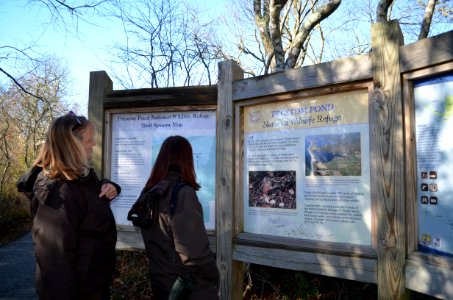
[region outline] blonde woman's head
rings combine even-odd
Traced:
[[[89,165],[92,155],[92,150],[95,144],[94,139],[94,127],[85,117],[76,115],[71,112],[54,120],[49,128],[44,145],[42,147],[39,155],[34,164],[42,167],[49,178],[72,180],[78,178],[87,174],[89,170]]]

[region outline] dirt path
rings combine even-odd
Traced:
[[[35,266],[35,260],[32,242],[31,233],[27,233],[15,241],[0,247],[0,300],[31,299],[37,299],[35,292],[34,282]]]

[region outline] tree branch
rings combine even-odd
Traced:
[[[329,16],[338,8],[341,3],[341,0],[331,0],[326,4],[322,6],[311,15],[308,19],[303,25],[300,32],[296,36],[290,49],[285,64],[285,69],[294,68],[303,46],[310,33],[316,25]]]
[[[10,74],[6,71],[0,67],[0,72],[4,74],[13,81],[16,86],[20,88],[24,93],[29,95],[39,100],[41,100],[45,102],[47,102],[47,100],[30,92],[26,89]]]
[[[380,0],[377,6],[376,15],[377,18],[377,22],[386,22],[387,20],[388,11],[393,1],[394,0]]]
[[[266,57],[270,57],[274,53],[274,49],[272,43],[271,35],[269,29],[270,18],[269,13],[269,0],[264,0],[264,5],[261,0],[253,0],[254,13],[254,17],[255,23],[260,33],[261,40],[262,40]],[[261,9],[263,5],[263,13],[262,14]]]
[[[286,4],[288,0],[270,0],[269,6],[270,26],[270,35],[274,51],[275,62],[275,66],[272,72],[276,72],[284,70],[284,62],[285,54],[283,50],[281,33],[280,26],[280,14],[283,8]]]
[[[437,0],[429,0],[425,10],[425,12],[422,23],[420,31],[418,38],[418,40],[428,37],[429,32],[433,15]]]

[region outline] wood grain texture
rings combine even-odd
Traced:
[[[93,150],[93,166],[99,177],[104,177],[103,168],[103,150],[104,128],[104,97],[105,93],[113,89],[113,83],[105,71],[97,71],[95,72],[90,72],[89,94],[88,109],[88,118],[92,123],[96,131],[96,137],[95,135],[96,145]]]
[[[272,248],[271,249],[244,245],[235,245],[233,251],[233,259],[236,260],[286,269],[305,271],[311,273],[365,282],[376,283],[377,279],[377,268],[375,259],[370,259],[326,254],[284,250]]]
[[[374,138],[376,166],[374,171],[377,201],[377,219],[378,290],[378,299],[409,299],[409,293],[405,290],[404,273],[404,268],[406,249],[405,220],[405,192],[404,188],[405,182],[404,172],[405,168],[403,124],[403,111],[400,72],[399,67],[399,47],[402,40],[401,31],[397,22],[393,21],[386,23],[374,23],[371,28],[372,38],[373,79],[374,83],[373,104],[372,108],[375,115]]]
[[[112,91],[105,94],[104,107],[107,109],[111,108],[150,107],[188,105],[201,105],[216,104],[217,100],[217,86],[211,86],[176,87],[171,88],[147,89],[124,90]]]
[[[234,96],[233,100],[238,100],[252,98],[264,95],[274,95],[291,91],[315,88],[317,87],[359,81],[370,80],[372,77],[372,70],[371,59],[369,55],[362,55],[354,57],[338,60],[331,62],[325,63],[288,70],[278,73],[251,78],[234,82],[233,86],[234,92]]]
[[[143,252],[145,249],[145,247],[142,236],[138,227],[128,226],[122,225],[124,226],[117,226],[118,232],[117,237],[116,250],[129,251],[136,251]],[[211,250],[215,253],[216,251],[216,236],[214,232],[208,232],[208,239],[210,243]]]
[[[400,67],[401,73],[412,71],[429,66],[432,66],[450,61],[453,61],[453,30],[430,38],[421,40],[411,44],[406,45],[400,48]]]
[[[235,129],[234,144],[235,165],[234,184],[236,188],[235,191],[234,214],[235,221],[233,225],[234,227],[234,236],[236,236],[243,231],[244,215],[243,196],[244,188],[243,184],[244,180],[243,176],[244,152],[243,117],[242,113],[243,111],[243,107],[241,103],[237,103],[235,106]]]
[[[377,189],[374,183],[376,180],[376,172],[374,172],[377,163],[376,156],[376,151],[377,147],[375,143],[375,139],[373,138],[373,134],[375,131],[374,127],[376,123],[374,111],[372,107],[373,105],[373,83],[368,85],[368,97],[369,135],[369,142],[370,152],[369,156],[370,164],[370,181],[371,221],[371,246],[375,252],[377,248],[377,223],[378,225],[377,217],[377,200],[378,198],[377,193]]]
[[[234,245],[244,245],[256,247],[260,247],[264,249],[276,248],[282,250],[318,253],[322,253],[334,255],[369,258],[370,259],[375,259],[377,258],[375,250],[373,248],[369,247],[343,243],[335,243],[319,241],[304,240],[292,238],[258,234],[246,233],[239,233],[234,240]]]
[[[420,261],[408,259],[406,263],[405,274],[407,288],[421,293],[430,295],[440,299],[453,299],[453,269],[450,267],[443,267],[435,266],[426,262],[426,260]]]
[[[144,252],[145,248],[142,236],[139,230],[118,230],[117,237],[116,250],[125,251],[133,251]]]
[[[417,188],[417,169],[415,127],[415,110],[413,98],[413,85],[411,81],[405,80],[403,82],[404,112],[405,131],[406,167],[406,205],[407,227],[406,237],[407,241],[407,249],[406,256],[417,250],[418,240],[418,211]]]
[[[418,252],[414,252],[409,255],[408,260],[420,262],[431,265],[431,266],[436,267],[446,268],[453,269],[453,257],[451,257],[436,255],[428,253]],[[449,280],[453,281],[453,277]]]
[[[243,70],[232,60],[227,60],[219,64],[218,98],[217,105],[217,130],[216,143],[217,147],[216,158],[216,218],[217,240],[217,262],[221,276],[220,295],[220,299],[241,299],[242,295],[243,274],[241,263],[233,262],[232,255],[232,248],[234,213],[234,180],[233,176],[234,172],[233,132],[234,128],[234,111],[232,97],[233,93],[232,89],[233,81],[238,80],[243,78]]]

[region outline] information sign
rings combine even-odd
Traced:
[[[192,146],[197,180],[201,187],[197,194],[203,208],[206,229],[215,229],[215,167],[216,143],[215,134],[216,130],[215,111],[180,111],[174,112],[130,113],[113,113],[111,117],[111,179],[122,187],[122,194],[111,203],[117,225],[133,225],[127,219],[127,214],[132,205],[136,200],[150,175],[153,164],[165,138],[172,135],[180,135],[188,139]]]
[[[419,247],[421,251],[453,256],[453,216],[452,212],[453,206],[453,140],[452,136],[453,128],[453,74],[448,74],[414,82],[414,90],[416,133],[417,173],[417,197],[419,217],[418,233]]]
[[[244,129],[244,225],[245,232],[320,241],[346,243],[371,246],[370,162],[368,106],[368,90],[360,90],[291,101],[256,105],[244,107],[243,119]]]

